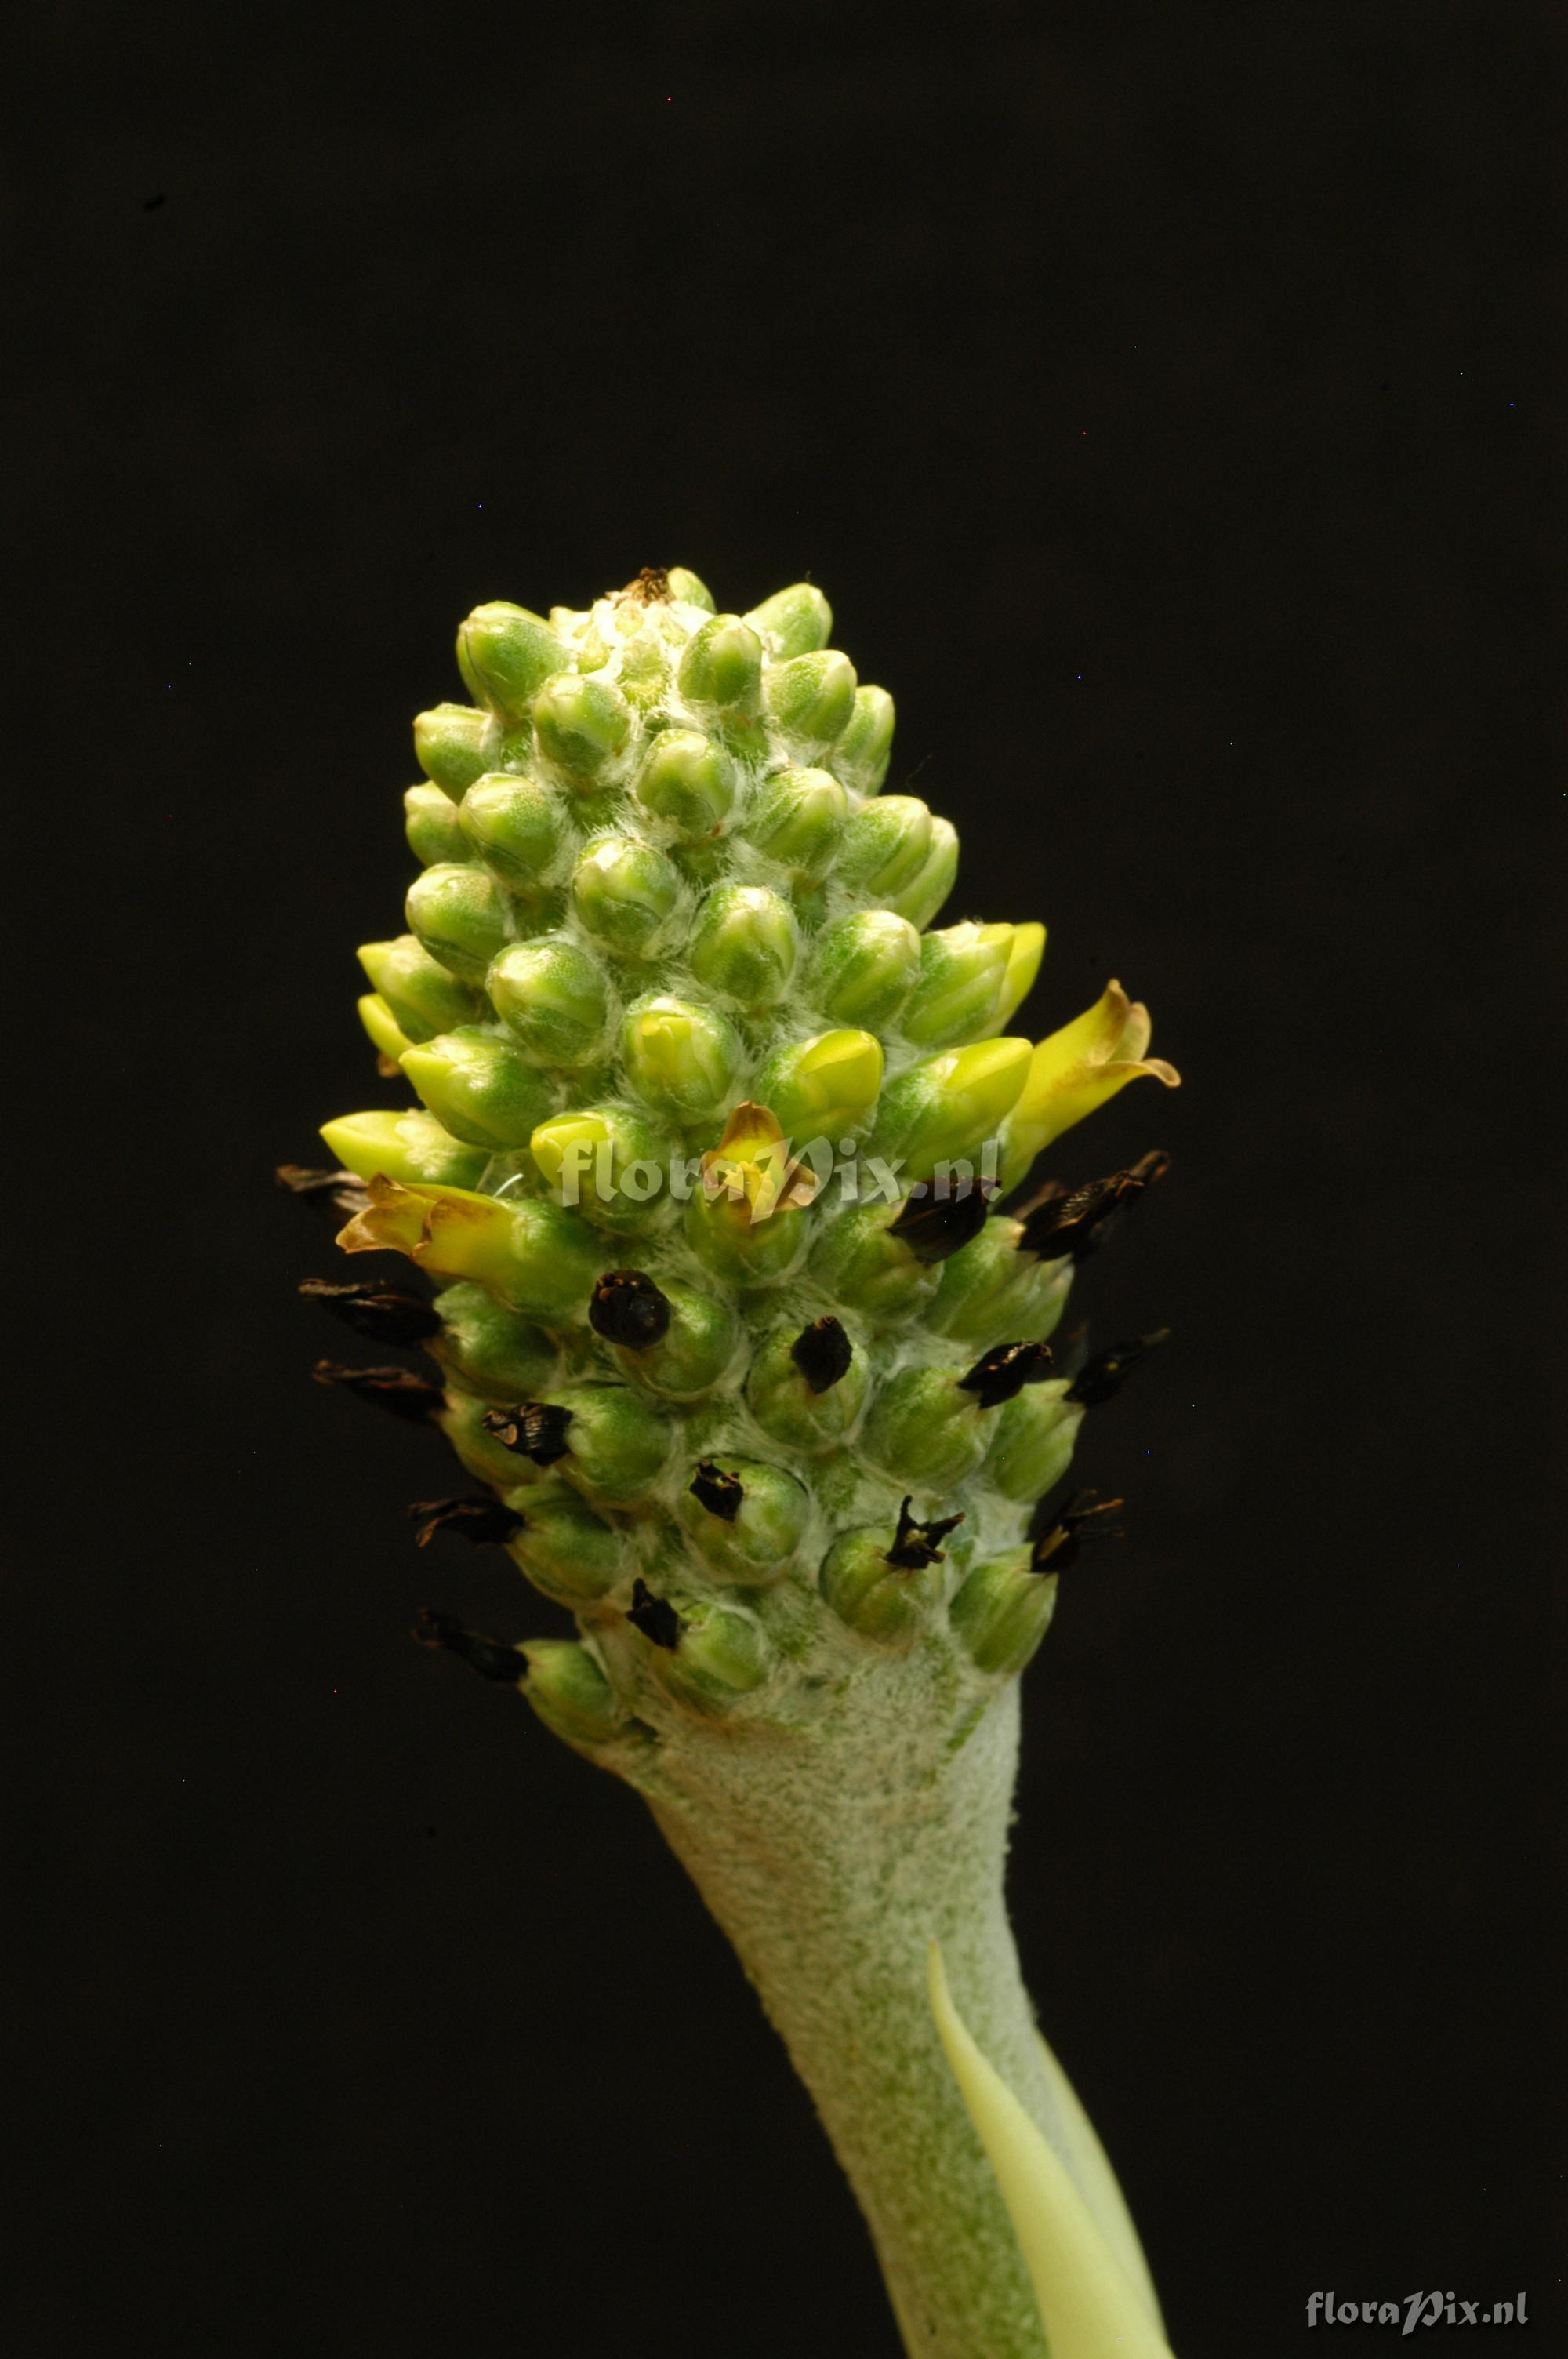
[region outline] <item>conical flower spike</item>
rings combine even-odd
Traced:
[[[589,952],[570,939],[558,935],[514,944],[498,958],[489,973],[488,991],[495,1009],[527,1054],[537,1062],[573,1070],[589,1060],[602,1045],[609,1012],[608,990],[602,970]]]
[[[776,1052],[762,1068],[755,1085],[759,1096],[773,1111],[784,1136],[800,1149],[820,1137],[835,1151],[840,1139],[863,1130],[876,1106],[883,1073],[883,1052],[873,1033],[844,1027]]]
[[[1000,1176],[1006,1189],[1022,1180],[1041,1150],[1136,1078],[1147,1075],[1174,1088],[1181,1077],[1166,1060],[1145,1057],[1152,1027],[1146,1006],[1130,1001],[1119,983],[1113,981],[1094,1006],[1034,1048],[1026,1082],[1006,1127]]]
[[[1023,1086],[1030,1068],[1030,1044],[1022,1038],[1003,1038],[948,1051],[907,1070],[883,1092],[870,1145],[882,1156],[897,1156],[902,1168],[913,1176],[941,1175],[941,1167],[966,1159],[979,1172],[986,1145],[999,1135]]]
[[[525,1147],[535,1128],[548,1116],[555,1093],[552,1083],[509,1042],[474,1027],[463,1027],[403,1051],[400,1068],[427,1107],[454,1137],[494,1153]]]
[[[708,895],[701,907],[687,955],[693,973],[709,989],[750,1010],[774,1006],[788,990],[798,951],[799,930],[793,910],[782,897],[762,886],[741,885],[720,887]]]
[[[556,864],[566,833],[560,799],[536,778],[487,773],[468,788],[456,815],[465,853],[477,855],[502,884],[517,893],[532,893]]]
[[[888,910],[865,910],[841,919],[825,929],[816,940],[808,981],[811,998],[834,1022],[879,1028],[892,1024],[921,973],[921,936],[907,920]]]
[[[430,783],[408,788],[404,799],[406,819],[405,834],[410,850],[422,865],[461,861],[470,856],[470,848],[460,823],[460,813],[443,790]]]
[[[586,677],[562,674],[546,682],[533,701],[531,711],[538,747],[562,783],[581,793],[596,792],[615,782],[622,756],[634,737],[635,719],[633,708],[613,684],[593,675]]]
[[[485,712],[445,702],[418,716],[415,723],[415,752],[427,777],[455,802],[460,802],[466,789],[491,766],[492,725]]]
[[[743,1043],[730,1020],[717,1012],[666,995],[636,1004],[626,1015],[621,1036],[621,1052],[631,1086],[648,1105],[679,1123],[697,1124],[715,1114],[730,1102],[746,1057]]]
[[[387,941],[362,944],[356,955],[374,990],[385,1003],[407,1040],[418,1043],[476,1019],[481,1005],[477,994],[431,957],[411,933]]]
[[[696,842],[717,833],[730,812],[734,798],[733,771],[730,757],[699,731],[673,728],[654,737],[635,780],[633,793],[651,816],[666,822],[686,842]]]
[[[865,684],[857,689],[850,718],[828,757],[835,773],[846,786],[863,795],[876,795],[885,778],[891,756],[895,715],[893,699],[881,688]]]
[[[773,594],[747,614],[746,623],[755,632],[775,662],[815,652],[826,647],[833,628],[830,604],[819,590],[808,582],[799,582]]]
[[[542,618],[519,606],[500,601],[475,608],[462,625],[458,636],[458,662],[466,685],[475,699],[513,723],[527,716],[535,694],[550,676],[566,669],[571,649]]]

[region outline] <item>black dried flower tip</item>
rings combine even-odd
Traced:
[[[387,1284],[372,1281],[336,1283],[315,1278],[303,1281],[297,1289],[303,1299],[321,1306],[367,1339],[393,1345],[415,1345],[438,1332],[442,1323],[438,1313],[420,1296]]]
[[[351,1216],[365,1209],[370,1200],[364,1181],[345,1169],[320,1170],[286,1163],[275,1169],[275,1183],[297,1199],[319,1205],[325,1210]]]
[[[981,1409],[993,1408],[1013,1398],[1025,1386],[1044,1380],[1051,1371],[1052,1352],[1044,1343],[1013,1343],[987,1353],[959,1381],[959,1387],[976,1394]]]
[[[617,595],[622,599],[630,599],[642,603],[671,602],[674,596],[669,582],[667,571],[665,567],[643,567],[633,580]]]
[[[745,1495],[743,1485],[740,1478],[720,1469],[712,1461],[705,1460],[698,1462],[688,1488],[703,1506],[721,1520],[730,1523],[735,1521]]]
[[[1060,1181],[1049,1181],[1019,1213],[1023,1226],[1019,1247],[1045,1260],[1070,1256],[1077,1262],[1101,1247],[1148,1187],[1165,1176],[1172,1158],[1162,1151],[1151,1151],[1131,1167],[1069,1190]]]
[[[902,1504],[892,1545],[886,1554],[886,1562],[901,1569],[915,1571],[944,1560],[944,1553],[937,1543],[965,1519],[963,1510],[946,1518],[922,1525],[911,1516],[912,1497],[906,1495]]]
[[[1033,1543],[1031,1562],[1033,1571],[1041,1573],[1063,1571],[1076,1563],[1084,1539],[1124,1538],[1122,1527],[1108,1525],[1099,1520],[1119,1511],[1125,1504],[1120,1498],[1099,1502],[1097,1493],[1087,1488],[1073,1495]]]
[[[523,1526],[524,1518],[498,1500],[482,1494],[439,1500],[411,1503],[406,1511],[409,1517],[423,1519],[415,1538],[416,1546],[426,1547],[438,1531],[454,1532],[473,1545],[506,1542]]]
[[[853,1347],[840,1321],[829,1313],[806,1327],[791,1345],[789,1356],[813,1394],[821,1395],[839,1382],[848,1372],[853,1360]]]
[[[412,1634],[416,1643],[431,1650],[452,1651],[486,1679],[515,1685],[526,1676],[527,1661],[520,1649],[468,1629],[451,1616],[427,1608],[422,1608]]]
[[[425,1421],[434,1417],[445,1403],[441,1388],[397,1366],[352,1367],[324,1359],[318,1362],[312,1371],[313,1380],[319,1384],[341,1387],[395,1416],[412,1421]]]
[[[890,1229],[924,1265],[937,1265],[974,1240],[984,1226],[998,1182],[983,1177],[954,1185],[935,1180],[915,1182]]]
[[[1164,1329],[1116,1344],[1090,1358],[1067,1389],[1066,1398],[1087,1408],[1108,1401],[1152,1351],[1170,1340],[1172,1331]]]
[[[483,1429],[502,1442],[503,1446],[541,1466],[550,1465],[568,1454],[567,1434],[572,1419],[572,1411],[549,1404],[528,1403],[508,1410],[494,1409],[484,1412],[481,1420]]]
[[[606,1272],[597,1280],[589,1309],[589,1321],[597,1334],[612,1344],[639,1352],[660,1343],[668,1331],[672,1315],[670,1302],[650,1276],[633,1268]]]
[[[640,1576],[634,1580],[632,1604],[627,1610],[626,1619],[653,1644],[673,1653],[678,1647],[683,1625],[678,1614],[668,1601],[653,1595]]]

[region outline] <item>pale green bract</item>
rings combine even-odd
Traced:
[[[929,2359],[1148,2359],[1165,2351],[1141,2255],[1104,2158],[1034,2026],[1001,1896],[1018,1749],[1019,1676],[1046,1634],[1062,1571],[1102,1513],[1088,1495],[1041,1506],[1067,1469],[1082,1419],[1124,1379],[1149,1338],[1063,1370],[1050,1357],[1078,1255],[1158,1172],[1162,1158],[1009,1215],[966,1172],[1019,1185],[1044,1149],[1133,1078],[1177,1079],[1149,1049],[1149,1015],[1117,985],[1038,1043],[1011,1027],[1046,945],[1039,922],[934,921],[957,876],[957,831],[891,777],[894,705],[834,647],[827,600],[809,582],[726,614],[692,573],[673,568],[577,609],[481,605],[459,632],[459,667],[472,701],[434,704],[414,729],[424,779],[404,797],[413,877],[401,930],[362,947],[360,1014],[384,1072],[411,1095],[323,1125],[341,1174],[305,1182],[347,1199],[346,1252],[404,1254],[435,1286],[434,1302],[379,1282],[310,1289],[367,1335],[427,1350],[439,1386],[382,1369],[318,1371],[405,1412],[436,1414],[475,1489],[419,1506],[425,1527],[498,1541],[576,1633],[502,1643],[435,1615],[424,1634],[519,1690],[551,1731],[640,1792],[735,1947],[811,2093],[866,2215],[907,2349]]]

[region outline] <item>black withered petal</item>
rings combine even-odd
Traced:
[[[275,1169],[276,1184],[295,1197],[320,1206],[323,1210],[351,1216],[365,1209],[369,1201],[367,1187],[358,1176],[343,1169],[322,1170],[286,1163]]]
[[[632,1604],[627,1610],[626,1618],[653,1644],[673,1653],[678,1647],[683,1625],[678,1614],[667,1600],[654,1597],[640,1575],[634,1580]]]
[[[313,1379],[319,1384],[341,1387],[392,1414],[412,1421],[425,1421],[435,1416],[444,1404],[442,1388],[396,1366],[352,1367],[324,1359],[314,1364]]]
[[[635,1268],[607,1271],[597,1280],[589,1309],[589,1324],[600,1336],[612,1344],[639,1352],[660,1343],[668,1331],[671,1318],[671,1303],[651,1277]]]
[[[416,1545],[426,1547],[438,1530],[456,1533],[471,1544],[503,1543],[524,1526],[524,1517],[490,1495],[479,1494],[439,1500],[411,1503],[406,1511],[410,1517],[421,1519],[421,1527],[416,1535]]]
[[[1099,1520],[1119,1511],[1125,1504],[1121,1499],[1099,1501],[1095,1491],[1087,1489],[1074,1494],[1033,1540],[1031,1562],[1034,1572],[1059,1571],[1076,1564],[1084,1539],[1124,1538],[1122,1529]]]
[[[999,1183],[983,1176],[956,1184],[932,1180],[916,1183],[890,1227],[890,1233],[898,1237],[924,1265],[937,1265],[972,1241],[983,1228]]]
[[[901,1569],[914,1571],[945,1560],[938,1542],[965,1519],[964,1511],[924,1525],[916,1522],[911,1513],[912,1496],[906,1495],[902,1504],[892,1545],[886,1553],[886,1561]]]
[[[704,1507],[721,1520],[731,1523],[735,1521],[745,1495],[743,1484],[738,1476],[725,1472],[708,1459],[697,1463],[689,1489]]]
[[[1053,1356],[1049,1345],[1043,1343],[1018,1343],[1000,1346],[986,1354],[958,1381],[960,1388],[975,1393],[981,1409],[990,1409],[1014,1397],[1027,1385],[1043,1381],[1050,1373]]]
[[[1060,1181],[1048,1181],[1018,1214],[1023,1225],[1019,1247],[1046,1260],[1069,1256],[1079,1261],[1106,1244],[1120,1221],[1149,1186],[1163,1177],[1170,1167],[1170,1155],[1157,1149],[1143,1156],[1131,1167],[1068,1190]]]
[[[543,1467],[554,1463],[568,1452],[568,1431],[572,1419],[572,1411],[550,1404],[527,1402],[511,1409],[493,1409],[484,1412],[481,1420],[483,1429],[501,1441],[503,1446]]]
[[[1150,1352],[1170,1340],[1171,1331],[1166,1329],[1118,1343],[1090,1358],[1068,1388],[1065,1397],[1085,1407],[1100,1405],[1112,1398]]]
[[[428,1608],[421,1609],[413,1633],[416,1642],[430,1649],[452,1651],[486,1679],[514,1684],[526,1676],[527,1660],[519,1648],[468,1629],[451,1616]]]
[[[339,1283],[312,1278],[302,1282],[297,1289],[303,1299],[321,1306],[367,1339],[394,1345],[416,1345],[439,1331],[442,1321],[431,1304],[417,1294],[375,1280]]]
[[[852,1364],[853,1347],[839,1320],[829,1313],[805,1328],[790,1347],[790,1358],[812,1392],[820,1396],[841,1380]]]

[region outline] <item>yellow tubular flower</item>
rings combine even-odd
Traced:
[[[1000,1180],[1004,1189],[1017,1185],[1044,1147],[1097,1109],[1135,1077],[1152,1076],[1168,1087],[1180,1086],[1180,1075],[1165,1060],[1146,1058],[1152,1021],[1144,1005],[1130,1001],[1119,983],[1112,980],[1097,1004],[1035,1047],[1022,1091],[1004,1126]]]

